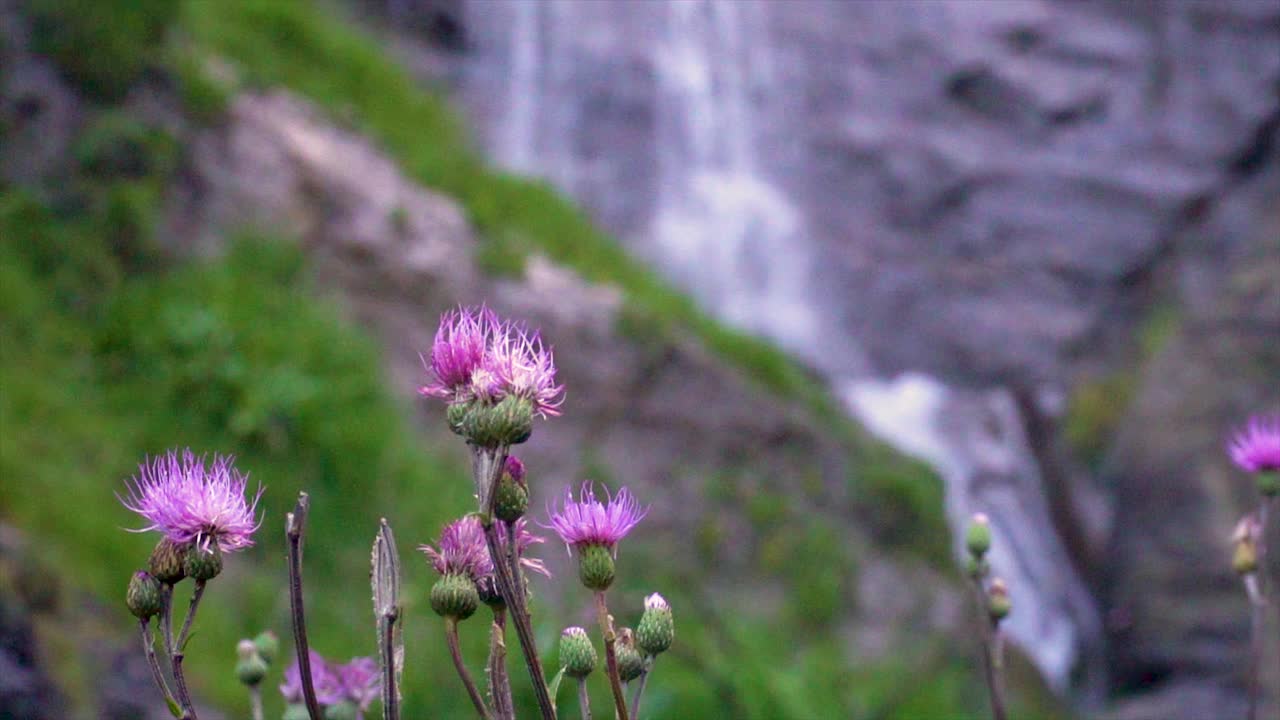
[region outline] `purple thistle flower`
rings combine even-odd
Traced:
[[[515,455],[508,455],[504,467],[504,472],[511,475],[513,480],[518,484],[523,484],[526,471],[524,463]]]
[[[596,499],[590,482],[584,482],[580,492],[580,500],[574,501],[571,489],[567,490],[563,507],[557,512],[550,510],[551,527],[569,547],[578,547],[592,545],[601,545],[615,552],[618,543],[647,513],[647,509],[641,508],[635,497],[624,487],[612,496],[606,496],[606,502],[602,503]]]
[[[1273,472],[1280,471],[1280,415],[1268,416],[1252,416],[1246,427],[1236,432],[1228,445],[1230,457],[1237,466],[1248,472]]]
[[[381,690],[381,675],[377,664],[371,657],[356,657],[346,664],[333,668],[345,698],[357,706],[359,718],[372,702],[379,697]]]
[[[420,394],[452,401],[463,399],[469,391],[475,371],[480,368],[495,335],[502,330],[496,315],[484,305],[477,307],[460,307],[443,314],[432,347],[429,360],[423,358],[432,377],[428,383],[419,389]]]
[[[535,415],[556,416],[563,401],[563,387],[555,383],[556,370],[552,350],[544,346],[538,332],[530,332],[522,325],[501,319],[486,306],[457,308],[442,315],[429,358],[423,359],[431,377],[427,384],[418,389],[421,395],[441,398],[451,403],[478,400],[493,402],[510,395],[529,400]]]
[[[482,526],[478,518],[469,515],[446,525],[441,534],[437,549],[425,544],[418,547],[430,558],[433,568],[442,575],[457,574],[475,579],[492,572],[488,550]]]
[[[336,668],[314,650],[310,650],[309,655],[313,684],[318,702],[323,705],[331,705],[342,701],[345,696],[345,688]],[[284,684],[280,685],[279,689],[285,701],[292,704],[304,702],[300,669],[296,658],[284,672]]]
[[[252,535],[262,522],[256,516],[256,507],[263,491],[261,486],[250,502],[246,500],[247,477],[232,467],[233,457],[216,455],[208,465],[203,457],[197,458],[188,448],[180,457],[176,449],[140,464],[139,474],[126,483],[128,498],[117,496],[125,507],[141,515],[149,524],[135,532],[157,530],[172,542],[181,545],[197,541],[206,550],[214,542],[222,552],[236,551],[253,545]]]

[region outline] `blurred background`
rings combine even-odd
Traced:
[[[375,651],[367,563],[378,517],[388,517],[400,543],[408,603],[406,705],[414,717],[464,717],[471,713],[424,595],[435,578],[414,548],[471,507],[466,450],[444,427],[442,408],[413,394],[440,311],[482,301],[544,329],[568,389],[564,417],[540,423],[525,447],[537,521],[548,499],[584,477],[632,489],[652,510],[622,547],[613,610],[624,625],[638,619],[644,593],[661,590],[676,609],[677,645],[659,662],[645,699],[653,718],[984,718],[972,614],[957,563],[964,520],[978,510],[993,518],[996,569],[1012,587],[1010,680],[1014,718],[1198,719],[1243,716],[1248,630],[1246,596],[1229,568],[1230,529],[1254,500],[1250,481],[1227,463],[1222,443],[1253,412],[1280,411],[1280,6],[1271,1],[511,0],[0,0],[0,718],[164,718],[122,600],[129,573],[144,564],[152,542],[113,497],[145,455],[174,447],[229,454],[266,489],[258,546],[233,557],[207,594],[187,661],[204,718],[247,717],[248,702],[233,676],[235,640],[268,628],[289,636],[282,519],[300,488],[314,498],[306,565],[313,645],[336,660]],[[563,626],[590,622],[587,599],[557,543],[540,548],[561,582],[534,581],[536,626],[546,650]],[[474,668],[483,661],[484,621],[462,626]],[[511,667],[519,702],[534,707],[523,669]]]

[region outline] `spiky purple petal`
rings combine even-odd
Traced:
[[[647,513],[647,509],[641,507],[635,497],[624,487],[612,496],[606,495],[606,502],[597,501],[590,481],[581,486],[579,500],[575,501],[571,490],[567,490],[562,508],[558,511],[550,511],[552,528],[568,546],[601,545],[613,549]]]
[[[260,487],[250,502],[246,499],[247,477],[235,469],[230,456],[214,455],[211,462],[196,456],[188,449],[179,454],[175,449],[140,464],[138,475],[126,482],[127,496],[120,498],[123,505],[143,517],[150,524],[135,531],[157,530],[175,544],[197,542],[206,547],[215,542],[223,552],[232,552],[253,545],[252,536],[262,522],[255,514],[262,491]]]
[[[1246,426],[1235,433],[1228,445],[1229,454],[1234,463],[1242,469],[1248,472],[1280,471],[1280,415],[1263,416],[1258,415],[1252,417]]]

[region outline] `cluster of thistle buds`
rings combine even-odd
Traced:
[[[443,315],[428,358],[423,357],[429,376],[419,394],[444,400],[449,429],[466,439],[471,451],[477,510],[445,526],[436,544],[420,546],[439,576],[430,593],[430,606],[444,621],[446,638],[456,670],[478,715],[483,718],[515,718],[505,660],[507,622],[514,625],[543,719],[556,718],[556,691],[563,676],[578,680],[581,712],[590,716],[585,681],[600,661],[588,632],[579,626],[565,630],[560,643],[561,673],[548,683],[542,668],[530,620],[528,572],[551,577],[543,561],[526,555],[532,546],[545,541],[530,530],[527,517],[532,490],[528,469],[509,449],[531,439],[534,418],[559,416],[563,397],[551,351],[537,333],[499,317],[487,307],[459,308]],[[651,595],[635,631],[615,629],[605,595],[616,579],[619,544],[648,513],[627,489],[598,498],[591,483],[584,483],[576,498],[570,489],[543,527],[554,531],[576,557],[580,582],[591,591],[604,645],[605,664],[617,718],[636,717],[644,685],[655,658],[669,647],[674,637],[671,609],[659,594]],[[460,650],[459,626],[483,606],[490,610],[490,656],[486,665],[487,693],[479,692]],[[622,684],[636,683],[629,709]]]
[[[975,513],[966,531],[966,547],[968,554],[966,570],[969,575],[980,587],[984,587],[985,609],[993,623],[997,624],[1008,616],[1012,608],[1007,585],[1003,579],[997,576],[991,576],[990,565],[987,559],[992,540],[989,517],[982,513]]]

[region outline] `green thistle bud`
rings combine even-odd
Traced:
[[[448,574],[441,577],[432,588],[430,595],[431,608],[441,617],[464,620],[470,617],[478,607],[480,600],[475,584],[468,576],[457,574]]]
[[[988,611],[992,620],[997,623],[1007,617],[1011,610],[1011,602],[1006,584],[1000,577],[992,578],[988,592]]]
[[[490,448],[523,443],[530,437],[532,431],[533,407],[529,400],[509,395],[493,405],[474,403],[467,412],[461,424],[462,434],[477,446]]]
[[[672,644],[674,637],[674,627],[672,609],[661,595],[655,593],[645,598],[645,609],[636,629],[636,643],[646,654],[655,656],[667,650]]]
[[[186,575],[184,564],[187,548],[176,544],[166,538],[162,538],[157,544],[150,555],[148,566],[151,575],[162,583],[173,585],[181,581]]]
[[[527,510],[529,502],[529,494],[527,484],[522,477],[518,479],[505,469],[497,486],[495,500],[495,514],[499,519],[509,523],[514,522],[524,515]]]
[[[280,643],[278,638],[274,632],[268,630],[261,633],[252,640],[258,653],[266,663],[272,664],[279,653]]]
[[[324,713],[325,720],[356,720],[359,716],[359,711],[356,705],[348,700],[343,700],[325,708]]]
[[[193,544],[185,553],[183,566],[185,574],[197,581],[204,582],[212,579],[222,572],[223,565],[222,552],[216,543],[211,543],[208,549],[200,548],[198,544]]]
[[[603,545],[595,544],[578,547],[579,573],[581,581],[587,588],[597,591],[607,590],[612,584],[615,578],[615,563],[610,549]]]
[[[310,720],[310,715],[305,705],[300,703],[295,703],[287,706],[282,718],[282,720]]]
[[[615,646],[615,652],[620,679],[624,682],[629,682],[639,677],[644,671],[644,659],[640,651],[636,649],[633,631],[629,628],[623,628],[619,634]]]
[[[246,639],[240,641],[237,647],[238,661],[235,670],[238,680],[243,684],[250,687],[257,686],[267,674],[268,668],[267,664],[259,654],[254,642]]]
[[[126,597],[126,603],[131,613],[141,620],[147,620],[161,612],[163,605],[162,592],[160,582],[147,572],[139,571],[134,573],[129,584]]]
[[[585,678],[593,672],[596,666],[598,658],[596,651],[589,637],[583,628],[574,626],[565,629],[562,633],[559,645],[559,655],[561,664],[567,676],[579,679]]]
[[[447,423],[451,431],[459,435],[465,435],[464,424],[467,414],[471,407],[470,403],[455,402],[448,405],[446,412]]]
[[[1255,474],[1255,479],[1259,492],[1266,497],[1273,497],[1280,494],[1280,471],[1276,470],[1261,470]]]
[[[965,571],[968,576],[974,579],[980,579],[986,576],[990,568],[988,562],[984,559],[977,559],[969,556],[965,563]]]
[[[988,516],[982,513],[975,513],[966,531],[966,547],[973,558],[981,560],[990,549],[992,540]]]

